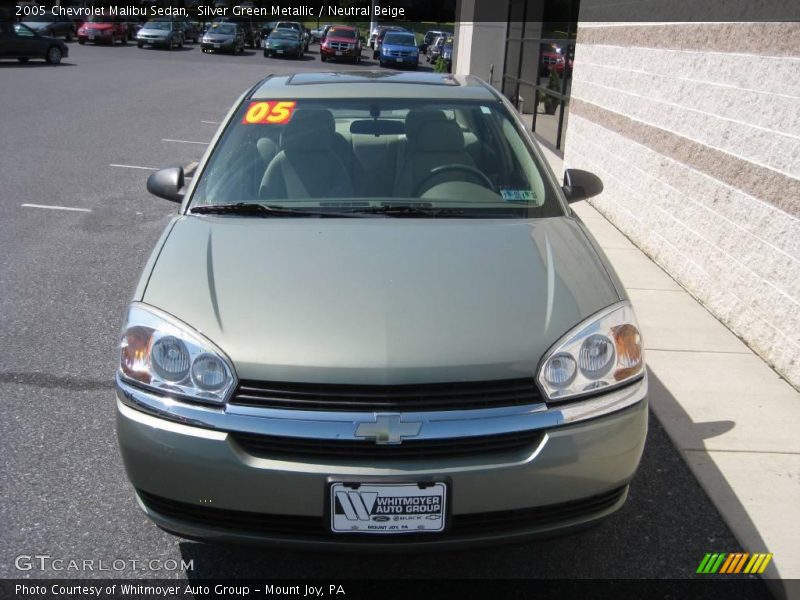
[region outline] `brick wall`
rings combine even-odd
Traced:
[[[591,24],[579,25],[564,165],[591,170],[603,179],[606,191],[591,203],[791,382],[800,388],[800,23]]]

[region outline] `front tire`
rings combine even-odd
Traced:
[[[73,35],[71,31],[68,31],[65,37],[66,41],[70,42],[73,41]]]
[[[138,42],[137,45],[138,48],[142,49],[144,46],[144,44],[142,42]]]
[[[328,59],[325,55],[321,54],[320,58],[321,62],[326,62]]]
[[[85,45],[85,40],[79,40],[78,44],[79,43],[81,45]]]
[[[63,54],[62,50],[57,46],[52,46],[47,50],[46,61],[50,64],[58,64],[62,61]]]
[[[127,35],[123,35],[121,39],[120,38],[121,45],[127,45],[128,42]]]

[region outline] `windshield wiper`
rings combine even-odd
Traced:
[[[239,203],[195,206],[190,209],[191,214],[229,214],[245,216],[270,217],[296,217],[351,218],[358,216],[349,212],[341,212],[319,211],[260,204],[256,203],[238,202]]]
[[[373,206],[355,209],[352,212],[377,215],[385,215],[395,217],[424,217],[428,218],[445,217],[470,217],[463,209],[443,208],[435,208],[422,206],[408,205],[396,205]]]

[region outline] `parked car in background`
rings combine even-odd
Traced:
[[[84,44],[88,42],[98,43],[112,44],[118,41],[122,44],[127,44],[128,36],[128,29],[125,22],[117,18],[105,16],[90,16],[78,31],[78,40],[80,44]]]
[[[191,42],[195,44],[199,41],[202,34],[199,27],[192,21],[185,17],[178,16],[173,18],[173,20],[181,29],[185,42],[187,43]]]
[[[260,28],[257,23],[248,17],[240,16],[234,16],[230,17],[223,17],[215,18],[211,23],[232,23],[236,24],[238,29],[244,37],[244,41],[246,46],[254,49],[260,46],[261,41],[260,36]]]
[[[329,24],[325,24],[318,28],[310,31],[310,35],[312,43],[318,43],[324,38],[325,32],[333,25]]]
[[[452,71],[452,57],[453,53],[454,41],[453,37],[447,37],[442,48],[441,56],[445,63],[446,70],[448,73]]]
[[[140,49],[147,45],[154,47],[162,47],[171,50],[174,48],[182,48],[185,41],[183,31],[181,25],[177,22],[171,19],[157,19],[146,22],[137,35],[137,45]]]
[[[379,46],[379,63],[381,67],[389,67],[393,68],[404,67],[409,67],[415,70],[418,69],[419,57],[419,49],[416,42],[416,34],[405,32],[391,31],[386,33]]]
[[[233,54],[239,54],[243,53],[246,44],[246,40],[243,29],[236,22],[214,22],[204,34],[201,41],[201,48],[204,53],[215,52],[229,52]]]
[[[123,463],[138,505],[157,526],[176,535],[216,542],[361,551],[433,549],[442,552],[433,561],[447,560],[452,550],[475,544],[508,543],[568,532],[599,522],[623,507],[642,456],[648,427],[647,375],[642,337],[633,307],[610,262],[569,204],[600,194],[603,183],[589,172],[567,168],[562,187],[513,107],[499,91],[470,76],[360,71],[269,75],[239,98],[189,183],[180,166],[155,171],[148,179],[147,191],[180,205],[148,259],[123,320],[115,377],[116,432]],[[614,536],[613,525],[597,536]]]
[[[304,47],[304,51],[308,51],[310,42],[310,37],[302,23],[289,21],[278,21],[275,25],[275,29],[292,29],[298,32]]]
[[[331,27],[327,32],[326,36],[320,47],[320,57],[321,61],[334,60],[348,60],[354,63],[360,63],[362,48],[358,30],[355,26],[337,25]]]
[[[292,57],[298,59],[303,57],[304,53],[304,42],[299,31],[288,28],[275,28],[268,37],[263,40],[263,57]]]
[[[54,37],[64,37],[67,41],[71,41],[76,32],[75,25],[71,19],[67,17],[56,16],[48,12],[43,15],[25,17],[22,23],[37,33],[43,36]]]
[[[440,37],[445,37],[452,34],[448,32],[436,30],[430,30],[425,33],[423,40],[419,45],[420,51],[422,53],[427,54],[428,47],[435,43],[436,40]]]
[[[373,47],[373,59],[378,59],[380,54],[380,47],[383,40],[386,34],[390,32],[401,32],[410,33],[407,29],[397,26],[384,26],[379,28]]]
[[[69,49],[64,42],[55,38],[41,35],[22,23],[0,20],[0,58],[7,59],[16,59],[23,63],[33,58],[41,58],[52,64],[59,64],[63,58],[68,57]]]
[[[259,33],[261,41],[261,47],[263,47],[263,42],[275,28],[277,21],[272,21],[262,25]]]
[[[143,27],[143,23],[137,20],[131,19],[133,18],[129,18],[123,21],[123,22],[127,30],[128,36],[128,41],[135,41],[139,30]]]
[[[431,63],[435,63],[441,55],[442,49],[446,40],[446,36],[440,36],[435,39],[433,43],[428,46],[426,54],[426,62]]]

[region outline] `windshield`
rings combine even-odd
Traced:
[[[164,30],[171,30],[171,24],[168,22],[158,21],[150,22],[145,25],[145,28],[149,29]]]
[[[246,101],[233,116],[198,181],[191,199],[191,206],[239,203],[258,203],[274,207],[346,210],[373,209],[389,205],[421,206],[442,211],[455,209],[469,218],[527,218],[563,215],[562,209],[528,140],[499,100],[437,101],[418,99],[309,99],[293,101]]]
[[[87,18],[86,22],[92,23],[113,24],[113,19],[107,16],[99,15],[92,15]]]
[[[413,35],[405,34],[391,33],[387,33],[383,41],[383,43],[386,45],[415,46],[415,38]]]
[[[55,19],[49,15],[30,15],[32,16],[27,16],[22,20],[25,22],[51,22]]]
[[[224,24],[215,24],[209,32],[213,34],[230,35],[235,34],[235,25],[223,23]]]
[[[349,29],[337,28],[331,28],[328,32],[328,36],[349,39],[355,39],[356,37],[355,31]]]

